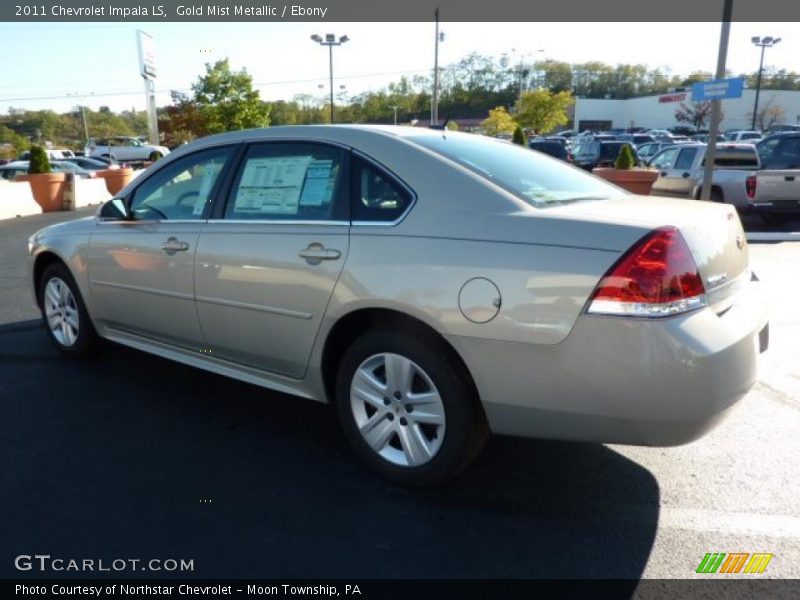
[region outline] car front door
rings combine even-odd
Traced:
[[[658,177],[653,186],[653,191],[658,192],[666,193],[670,192],[670,178],[679,150],[677,147],[668,147],[657,154],[650,160],[650,166],[656,168],[659,173]]]
[[[137,186],[127,200],[131,217],[127,220],[99,220],[90,242],[89,271],[94,316],[110,328],[196,350],[202,348],[203,340],[194,300],[194,260],[199,235],[205,225],[212,199],[222,179],[221,175],[235,153],[235,145],[202,150],[171,162],[149,176]]]
[[[342,269],[349,248],[349,152],[334,146],[305,142],[265,142],[250,145],[230,185],[226,203],[216,207],[215,214],[200,237],[195,265],[197,310],[209,353],[214,357],[297,379],[302,378],[328,302]]]

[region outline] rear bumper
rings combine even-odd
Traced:
[[[679,445],[695,440],[719,422],[756,382],[761,342],[759,334],[767,325],[766,305],[757,282],[752,282],[738,294],[734,305],[721,316],[709,309],[670,319],[644,320],[583,315],[563,343],[549,346],[509,343],[475,338],[455,337],[449,338],[466,362],[476,382],[491,429],[494,433],[552,439],[661,446]]]
[[[750,212],[759,214],[763,213],[774,214],[800,214],[800,199],[795,200],[782,200],[766,202],[760,202],[756,201],[749,204],[747,210]]]

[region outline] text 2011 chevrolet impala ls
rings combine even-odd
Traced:
[[[745,234],[732,207],[712,203],[634,196],[561,162],[522,147],[470,134],[400,127],[308,126],[242,131],[205,138],[178,149],[142,175],[94,216],[42,229],[30,239],[31,279],[51,339],[66,356],[85,355],[106,339],[261,386],[336,405],[345,433],[359,455],[387,478],[411,485],[435,484],[452,477],[475,457],[489,432],[544,438],[651,445],[688,443],[715,425],[756,382],[758,355],[767,345],[767,317],[757,278],[750,272]]]

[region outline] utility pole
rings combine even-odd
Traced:
[[[716,151],[717,138],[721,113],[721,99],[712,100],[711,120],[709,130],[709,138],[707,147],[701,196],[701,200],[710,200],[711,188]],[[732,13],[733,0],[724,0],[719,49],[716,76],[717,80],[724,79]]]
[[[394,124],[396,127],[397,123],[397,111],[399,107],[400,106],[394,105],[390,108],[392,108],[394,112]]]

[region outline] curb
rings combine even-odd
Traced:
[[[796,231],[790,232],[746,232],[746,237],[748,242],[769,241],[800,241],[800,232]]]

